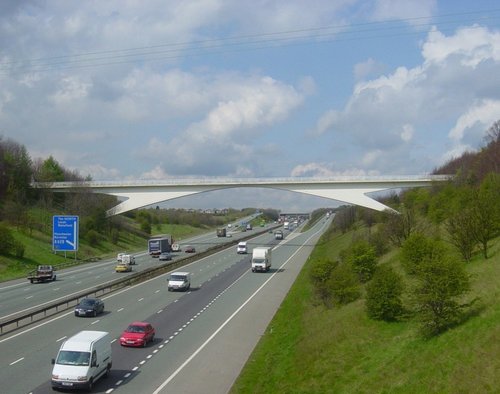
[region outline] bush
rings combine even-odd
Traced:
[[[311,269],[310,273],[310,277],[313,284],[316,293],[323,302],[329,299],[331,295],[330,289],[327,283],[330,278],[333,271],[338,264],[338,262],[334,262],[329,260],[320,260],[315,262]]]
[[[417,273],[423,261],[429,261],[438,260],[444,257],[446,253],[446,249],[444,245],[441,241],[429,238],[420,233],[414,233],[408,237],[408,238],[403,244],[401,250],[401,260],[403,267],[408,274],[413,275]]]
[[[327,283],[330,293],[330,298],[333,304],[340,305],[347,304],[354,301],[360,297],[360,288],[356,273],[353,270],[352,265],[343,263],[338,265],[332,272],[331,276]]]
[[[15,241],[14,244],[14,253],[16,258],[23,258],[24,256],[25,251],[25,247],[21,242],[17,241]]]
[[[469,275],[467,274],[463,263],[454,259],[448,257],[434,260],[426,260],[422,262],[417,274],[418,284],[413,295],[416,306],[416,311],[421,323],[421,330],[424,335],[429,336],[435,335],[455,324],[460,320],[462,313],[463,306],[458,303],[457,299],[469,291],[470,287]]]
[[[368,316],[373,319],[379,320],[392,321],[396,320],[401,316],[403,309],[403,305],[401,299],[404,287],[402,277],[393,270],[391,266],[382,266],[377,268],[372,280],[367,284],[366,289],[367,293],[366,298],[366,307]]]
[[[352,266],[353,270],[358,276],[360,282],[364,283],[370,280],[376,268],[377,260],[376,256],[375,249],[369,245],[366,241],[356,241],[348,250],[346,256],[346,261]]]
[[[6,255],[10,253],[11,253],[14,248],[15,244],[15,240],[13,236],[11,231],[4,225],[0,224],[0,255]]]
[[[97,231],[92,229],[86,232],[86,238],[90,246],[93,247],[97,246],[99,242],[99,235]]]

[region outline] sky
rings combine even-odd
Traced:
[[[63,166],[95,180],[155,180],[194,177],[307,177],[425,175],[462,152],[484,147],[486,131],[500,116],[500,5],[495,0],[253,0],[143,0],[75,1],[53,0],[0,0],[0,136],[25,145],[33,159],[53,157]],[[165,203],[165,207],[203,208],[254,207],[301,211],[336,205],[329,200],[274,190],[237,188],[187,197]]]

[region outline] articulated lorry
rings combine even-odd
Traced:
[[[265,272],[270,270],[271,264],[271,255],[272,247],[257,247],[253,249],[251,262],[252,266],[252,272],[261,271]]]
[[[159,257],[160,254],[166,252],[172,252],[172,246],[173,240],[171,235],[167,235],[160,238],[154,238],[148,240],[148,250],[149,254],[153,257]]]
[[[217,237],[226,237],[226,228],[218,228],[216,233],[217,235]]]

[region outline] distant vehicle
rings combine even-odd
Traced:
[[[51,360],[53,365],[51,384],[54,390],[61,389],[84,389],[90,391],[97,380],[108,375],[111,369],[112,365],[111,338],[109,332],[97,331],[82,331],[66,340],[61,346],[56,358]]]
[[[280,230],[276,230],[274,236],[275,234],[275,239],[278,240],[282,240],[283,238],[283,232]]]
[[[168,261],[172,260],[172,255],[168,252],[162,252],[159,257],[159,261]]]
[[[115,266],[115,272],[131,272],[132,270],[132,269],[131,265],[122,263],[120,263]]]
[[[122,256],[121,263],[130,265],[134,265],[136,264],[135,259],[136,258],[132,255],[127,254],[123,254]]]
[[[247,224],[246,225],[246,230],[252,230],[253,229],[251,224],[249,223]]]
[[[27,278],[31,283],[38,282],[54,281],[56,280],[56,276],[54,267],[50,265],[39,265],[36,270],[31,271],[28,276]]]
[[[226,227],[231,228],[232,226],[232,224],[230,223],[226,225],[228,226]]]
[[[104,311],[104,303],[101,299],[97,298],[83,298],[79,304],[75,306],[74,312],[75,316],[91,316],[95,317],[96,316]]]
[[[232,234],[231,233],[227,233],[226,236],[227,238],[231,238],[232,236]]]
[[[252,272],[261,271],[269,271],[271,264],[271,247],[257,247],[253,249],[252,256]]]
[[[126,254],[125,252],[120,252],[122,253],[118,253],[117,256],[117,262],[122,262],[122,256]]]
[[[180,244],[178,243],[173,243],[171,246],[171,251],[174,252],[179,252],[181,251]]]
[[[190,289],[190,273],[188,272],[173,272],[170,276],[168,280],[168,291],[172,291],[177,290],[186,291]]]
[[[226,228],[218,228],[216,231],[217,237],[226,237]]]
[[[171,252],[172,250],[171,246],[173,242],[172,235],[168,235],[160,238],[153,238],[148,240],[148,250],[149,254],[153,257],[157,257],[163,252]]]
[[[246,254],[248,252],[247,247],[247,242],[243,241],[241,242],[239,242],[237,246],[237,253],[240,254]]]
[[[290,224],[288,221],[285,221],[284,224],[284,226],[283,226],[285,230],[289,230]]]
[[[150,323],[144,322],[132,322],[127,328],[120,336],[120,345],[124,346],[141,347],[146,347],[148,342],[153,342],[155,335],[155,330]]]
[[[185,251],[185,253],[195,253],[196,251],[194,246],[186,246]]]

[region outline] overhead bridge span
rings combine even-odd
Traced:
[[[367,194],[392,189],[430,186],[434,182],[442,182],[450,179],[450,176],[437,175],[430,176],[352,177],[316,178],[205,178],[171,179],[159,181],[140,180],[136,181],[108,181],[70,182],[35,182],[31,185],[36,188],[47,189],[57,192],[78,192],[89,191],[111,195],[125,200],[107,212],[108,216],[115,215],[139,208],[186,196],[210,191],[233,188],[248,187],[268,188],[284,190],[316,196],[365,207],[379,211],[392,209],[368,196]]]

